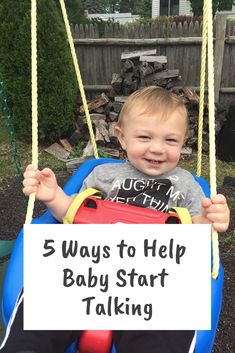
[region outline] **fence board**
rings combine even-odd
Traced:
[[[233,45],[225,43],[224,52],[224,56],[222,72],[221,85],[223,87],[234,87],[235,85],[235,67],[234,63],[235,53],[235,41]]]
[[[174,22],[162,23],[154,23],[147,25],[143,25],[133,24],[129,26],[122,26],[118,24],[108,24],[105,26],[103,38],[99,38],[99,35],[97,26],[89,27],[88,25],[71,27],[84,84],[89,86],[89,93],[92,85],[96,85],[100,91],[102,85],[107,88],[110,84],[113,73],[120,73],[121,69],[121,53],[130,51],[139,50],[155,49],[158,56],[167,56],[167,68],[172,69],[179,69],[182,80],[178,85],[186,85],[198,87],[200,83],[200,60],[201,44],[202,22],[193,22],[187,23],[186,20],[183,24]],[[234,21],[228,21],[226,29],[226,35],[224,47],[224,54],[221,81],[221,87],[227,90],[228,94],[234,92],[235,72],[234,60],[235,56],[235,52]]]

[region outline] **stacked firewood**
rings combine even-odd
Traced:
[[[182,97],[188,110],[189,116],[189,136],[182,153],[191,154],[193,149],[197,149],[197,143],[199,107],[199,97],[195,91],[189,88],[179,88],[179,81],[180,79],[179,70],[169,70],[166,68],[167,62],[167,58],[163,56],[156,56],[156,50],[147,50],[121,54],[122,66],[121,73],[112,74],[111,91],[106,94],[104,93],[89,101],[88,106],[96,142],[103,155],[107,155],[114,158],[124,158],[124,153],[121,149],[115,134],[115,126],[118,120],[118,117],[124,103],[130,94],[139,88],[152,85],[159,86],[170,90],[176,94]],[[79,104],[77,108],[77,113],[74,132],[67,141],[72,147],[78,144],[85,143],[82,157],[75,160],[70,160],[67,162],[67,168],[72,169],[93,155],[93,148],[90,141],[89,132],[83,105]],[[209,139],[208,135],[209,128],[207,103],[204,103],[203,139],[203,152],[208,152],[209,148]],[[216,136],[225,122],[226,111],[216,107]],[[58,154],[58,144],[51,149]],[[63,148],[69,153],[67,147],[65,148],[63,140]],[[67,159],[66,155],[62,154],[62,159]]]
[[[117,101],[119,100],[114,100],[104,93],[103,93],[94,99],[88,102],[88,107],[95,137],[97,146],[102,148],[104,152],[106,152],[112,156],[119,158],[119,150],[118,141],[114,131],[118,118],[118,116],[122,108],[124,100],[128,97],[121,97],[122,102]],[[73,145],[79,142],[81,139],[85,141],[89,141],[89,133],[88,126],[85,114],[83,104],[78,109],[77,119],[75,123],[76,129],[72,135],[69,139],[70,144]]]
[[[112,79],[111,83],[112,89],[110,93],[113,96],[118,96],[122,95],[127,96],[138,89],[142,87],[153,85],[160,86],[169,89],[173,88],[181,79],[178,69],[170,70],[166,68],[167,64],[167,56],[156,56],[156,49],[152,50],[136,51],[128,53],[125,52],[121,54],[121,58],[122,64],[121,73],[115,73],[112,75]]]
[[[89,102],[88,106],[95,134],[96,143],[112,156],[118,158],[120,151],[118,141],[114,129],[118,119],[118,117],[124,103],[128,96],[119,96],[111,97],[103,93],[102,94]],[[185,145],[187,152],[197,148],[198,119],[199,111],[199,97],[195,91],[189,88],[175,88],[171,89],[174,93],[182,97],[188,110],[189,116],[189,134],[188,139]],[[81,139],[88,141],[89,139],[89,133],[84,112],[84,107],[81,105],[78,112],[76,123],[76,130],[70,138],[69,140],[71,144],[76,144]],[[208,153],[209,147],[209,142],[208,133],[209,129],[207,104],[204,104],[204,111],[203,134],[203,151]],[[224,122],[226,111],[217,109],[216,114],[216,135],[218,134]]]

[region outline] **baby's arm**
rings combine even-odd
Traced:
[[[201,215],[193,216],[191,221],[195,224],[201,223],[199,224],[207,223],[212,224],[213,228],[218,232],[225,232],[228,228],[229,224],[230,212],[227,203],[226,199],[223,195],[219,194],[210,199],[206,198],[202,198],[202,213]]]
[[[36,199],[43,201],[46,205],[51,211],[53,215],[58,221],[62,222],[63,218],[65,215],[73,200],[73,198],[65,194],[63,190],[59,186],[56,179],[55,175],[51,169],[46,168],[41,171],[37,170],[30,164],[26,169],[24,175],[23,185],[24,185],[23,191],[25,195],[29,195],[34,192],[36,193]]]

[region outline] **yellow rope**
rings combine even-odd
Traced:
[[[205,73],[205,67],[206,57],[205,53],[206,47],[206,34],[208,34],[208,91],[209,113],[209,134],[210,156],[210,172],[211,198],[216,194],[216,171],[215,148],[215,128],[214,119],[215,115],[214,102],[214,67],[213,44],[213,32],[212,9],[212,0],[204,0],[204,16],[203,31],[202,54],[201,83],[201,87],[199,115],[199,122],[202,126],[203,119],[202,96],[204,99]],[[38,166],[38,140],[37,136],[38,120],[37,93],[37,5],[36,0],[31,0],[31,46],[32,83],[32,163],[36,169]],[[64,3],[64,0],[60,0],[64,20],[68,37],[73,60],[79,86],[89,129],[95,157],[98,158],[98,154],[89,111],[87,104],[75,50],[69,25],[66,11]],[[219,259],[218,236],[217,232],[213,228],[212,233],[212,241],[213,263],[212,275],[215,280],[218,276],[219,268]],[[28,205],[25,223],[30,223],[32,219],[35,197],[35,193],[30,195]],[[198,171],[200,176],[202,166],[199,166]],[[201,140],[199,146],[201,150]]]
[[[212,0],[208,1],[209,5],[208,16],[208,99],[209,121],[209,141],[210,171],[210,175],[211,197],[216,196],[216,165],[215,134],[215,114],[214,91],[214,66],[213,43],[213,25],[212,4]],[[219,267],[219,254],[218,237],[218,233],[212,228],[212,246],[213,260],[212,277],[216,279],[218,277]]]
[[[208,99],[209,121],[209,149],[210,171],[211,198],[216,195],[216,162],[215,158],[216,154],[215,149],[215,120],[214,97],[214,66],[213,43],[213,25],[212,4],[212,0],[204,0],[203,13],[203,25],[202,40],[201,63],[200,91],[199,114],[198,137],[198,152],[197,171],[197,175],[201,177],[202,161],[202,143],[203,121],[204,106],[205,84],[206,62],[206,49],[208,46]],[[218,276],[219,270],[219,249],[218,234],[212,227],[212,251],[213,257],[212,276],[215,280]]]
[[[37,94],[37,5],[36,0],[31,0],[31,69],[32,91],[32,164],[37,170],[38,166],[38,139],[37,135],[38,135],[37,131],[38,127],[38,117]],[[35,193],[30,194],[28,204],[26,216],[25,223],[31,223],[32,219],[35,200]]]
[[[197,176],[201,176],[202,162],[202,146],[203,124],[204,105],[205,85],[206,64],[207,44],[207,39],[208,17],[208,1],[204,1],[203,12],[203,24],[202,39],[201,60],[200,86],[200,90],[199,111],[198,132],[198,148],[197,169]]]
[[[95,158],[99,158],[98,153],[96,142],[94,134],[92,127],[92,124],[86,99],[85,94],[84,87],[83,85],[77,58],[73,40],[69,24],[66,10],[64,2],[64,0],[60,0],[60,3],[67,34],[74,66],[80,91],[83,104],[86,118],[89,131],[90,135],[90,137],[93,148]]]

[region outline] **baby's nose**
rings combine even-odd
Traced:
[[[153,141],[149,147],[150,152],[155,153],[163,153],[164,151],[164,143],[161,141]]]

